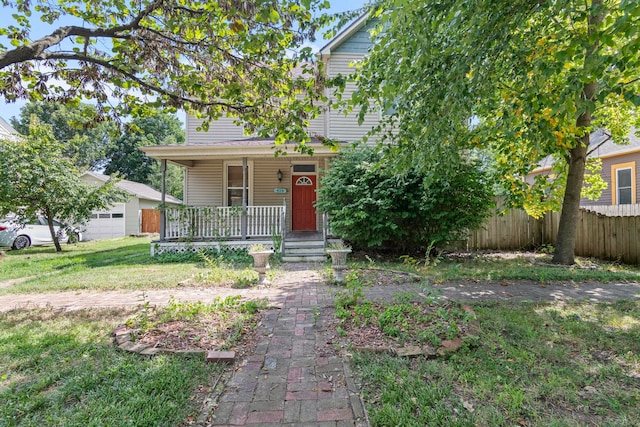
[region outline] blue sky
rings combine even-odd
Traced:
[[[69,22],[58,22],[53,25],[49,25],[41,22],[37,17],[31,21],[32,28],[31,32],[32,38],[37,38],[49,34],[62,24],[63,25]],[[368,2],[365,0],[332,0],[331,5],[330,12],[335,13],[359,8]],[[11,117],[19,115],[20,109],[26,102],[20,101],[8,104],[5,102],[4,98],[0,98],[0,116],[8,121]],[[0,8],[0,27],[5,27],[14,23],[11,17],[12,11],[8,8],[4,6]],[[322,38],[320,34],[315,42],[309,44],[317,49],[327,43]],[[5,45],[9,45],[4,38],[0,42]],[[182,113],[180,117],[182,120]]]

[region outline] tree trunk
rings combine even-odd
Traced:
[[[575,248],[577,233],[577,226],[580,204],[580,196],[584,178],[587,150],[588,152],[589,133],[587,133],[578,145],[570,151],[570,155],[567,180],[558,230],[556,249],[554,253],[553,262],[560,264],[570,265],[574,263]]]
[[[47,209],[45,213],[46,218],[49,230],[53,240],[56,250],[56,252],[61,252],[62,248],[60,244],[58,236],[55,231],[54,228],[53,219],[48,209]]]
[[[576,146],[569,151],[568,160],[568,173],[556,244],[556,249],[553,259],[554,263],[569,265],[574,263],[577,232],[577,223],[580,205],[580,195],[584,180],[586,160],[590,139],[590,134],[588,130],[591,124],[592,116],[591,108],[587,106],[584,111],[576,120],[577,127],[584,130],[584,134],[576,137]],[[601,0],[592,0],[592,12],[588,17],[588,33],[591,37],[603,20],[604,16],[601,10]],[[581,101],[587,103],[594,101],[598,86],[597,80],[584,83],[581,95]],[[594,56],[599,45],[598,39],[596,38],[586,49],[584,68],[588,67],[591,61],[597,60]]]

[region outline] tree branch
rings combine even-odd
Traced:
[[[598,149],[604,144],[610,140],[612,139],[612,135],[605,132],[604,132],[607,137],[606,139],[605,139],[601,142],[595,147],[591,150],[587,152],[587,157],[597,150]]]
[[[114,65],[108,61],[92,57],[79,54],[55,53],[50,54],[44,53],[42,57],[36,59],[47,60],[70,60],[81,61],[101,66],[123,76],[131,80],[140,86],[154,93],[165,96],[174,101],[180,103],[187,103],[203,107],[220,106],[241,113],[256,107],[252,105],[234,105],[226,102],[218,101],[204,101],[194,98],[188,98],[167,90],[160,86],[151,84],[133,73]]]
[[[128,39],[132,36],[126,32],[140,28],[140,22],[162,4],[163,0],[157,0],[151,3],[127,24],[109,28],[87,28],[76,26],[64,26],[57,29],[52,33],[26,45],[0,53],[0,70],[10,65],[36,59],[42,55],[45,51],[53,46],[59,45],[64,39],[75,36],[79,36],[89,38],[97,38],[101,37],[123,39]]]

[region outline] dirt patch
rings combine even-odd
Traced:
[[[33,277],[19,278],[0,282],[0,288],[8,288],[15,285],[26,281],[32,278],[38,276],[31,276]]]
[[[198,315],[190,319],[173,320],[163,321],[160,312],[147,308],[150,313],[139,313],[131,318],[123,327],[124,332],[129,332],[134,343],[148,347],[174,351],[215,350],[228,350],[233,351],[240,356],[247,354],[248,350],[253,346],[256,339],[256,332],[261,320],[261,315],[259,311],[250,316],[245,313],[230,311],[222,311]]]
[[[352,270],[348,270],[347,273],[354,271],[358,272],[358,277],[366,286],[394,286],[409,283],[417,283],[425,279],[419,275],[414,273],[401,271],[375,268],[361,268],[363,269]]]
[[[372,302],[367,301],[346,309],[340,307],[336,310],[330,309],[337,316],[326,324],[327,330],[341,342],[343,348],[359,351],[386,352],[404,356],[424,355],[430,357],[447,355],[465,346],[472,346],[476,344],[481,329],[472,308],[455,302],[448,302],[436,304],[427,304],[420,302],[404,302],[400,303]]]

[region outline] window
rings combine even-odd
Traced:
[[[241,207],[243,203],[242,199],[243,191],[243,182],[242,163],[227,163],[225,166],[225,174],[226,190],[224,202],[226,206],[237,206]],[[247,170],[247,205],[251,205],[251,195],[250,191],[251,187],[251,169],[252,164],[248,161]]]
[[[630,162],[612,166],[612,178],[613,182],[612,195],[612,204],[632,204],[636,203],[635,169],[635,162]]]
[[[294,164],[293,166],[293,170],[294,174],[297,173],[302,173],[306,174],[311,173],[315,173],[316,171],[316,165],[314,164]]]
[[[631,204],[632,202],[631,170],[630,168],[626,169],[617,169],[617,200],[618,204]]]
[[[313,185],[313,183],[311,179],[309,177],[305,176],[301,176],[301,177],[297,179],[295,185],[302,186],[300,185],[308,186]]]
[[[113,213],[112,216],[112,218],[123,218],[124,216],[124,214],[122,213]]]

